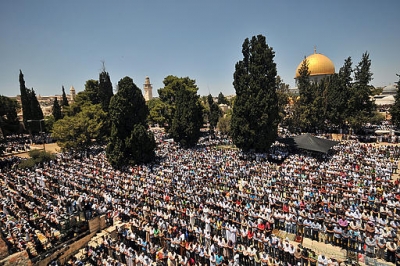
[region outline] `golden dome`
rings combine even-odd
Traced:
[[[310,76],[325,75],[330,75],[335,73],[335,67],[332,61],[326,56],[322,54],[316,53],[314,53],[306,58],[306,59],[308,63],[308,69],[310,73]],[[301,67],[302,63],[301,61],[296,70],[295,78],[297,78],[301,75],[298,74]]]

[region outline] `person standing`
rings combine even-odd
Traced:
[[[396,244],[393,240],[394,239],[389,238],[386,244],[387,252],[387,261],[390,262],[395,263],[396,259],[395,258],[395,253],[397,249],[397,245]]]
[[[310,255],[309,253],[309,258],[310,266],[315,266],[317,265],[318,257],[315,253],[315,251],[311,250]]]
[[[386,243],[386,239],[381,233],[376,240],[377,248],[377,252],[376,254],[378,259],[384,259],[385,255]]]

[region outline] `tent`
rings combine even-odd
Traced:
[[[326,153],[334,146],[339,143],[338,141],[334,141],[326,139],[319,138],[311,135],[312,134],[307,133],[305,134],[299,135],[294,137],[283,139],[282,142],[299,149],[309,150],[312,151]]]

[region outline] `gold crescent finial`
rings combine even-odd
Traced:
[[[316,54],[316,45],[314,45],[314,54]]]

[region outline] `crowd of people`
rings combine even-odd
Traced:
[[[398,180],[393,180],[393,173],[397,171],[400,148],[394,145],[383,145],[363,144],[356,141],[345,141],[335,146],[331,154],[320,158],[304,153],[290,153],[280,144],[273,149],[278,156],[285,156],[285,160],[280,163],[273,162],[262,156],[250,156],[244,159],[238,150],[215,148],[220,140],[203,139],[198,147],[193,149],[181,149],[175,142],[163,141],[163,132],[156,132],[158,142],[156,162],[148,165],[132,166],[117,171],[107,163],[104,151],[96,149],[80,155],[70,153],[59,154],[55,160],[33,171],[16,169],[0,172],[0,179],[2,183],[1,196],[2,217],[0,222],[2,233],[12,252],[34,247],[41,250],[60,241],[60,218],[82,212],[86,221],[97,215],[105,215],[110,223],[120,221],[117,238],[105,237],[98,246],[88,246],[86,263],[94,265],[200,265],[338,265],[337,260],[297,245],[279,236],[276,232],[283,231],[293,235],[338,246],[344,249],[393,262],[397,262],[398,229],[400,225],[400,193]],[[67,264],[72,265],[84,264],[79,258],[71,257]]]
[[[0,156],[2,156],[8,154],[16,153],[25,152],[30,150],[30,144],[31,142],[30,135],[8,135],[10,136],[6,136],[3,142],[0,142]]]

